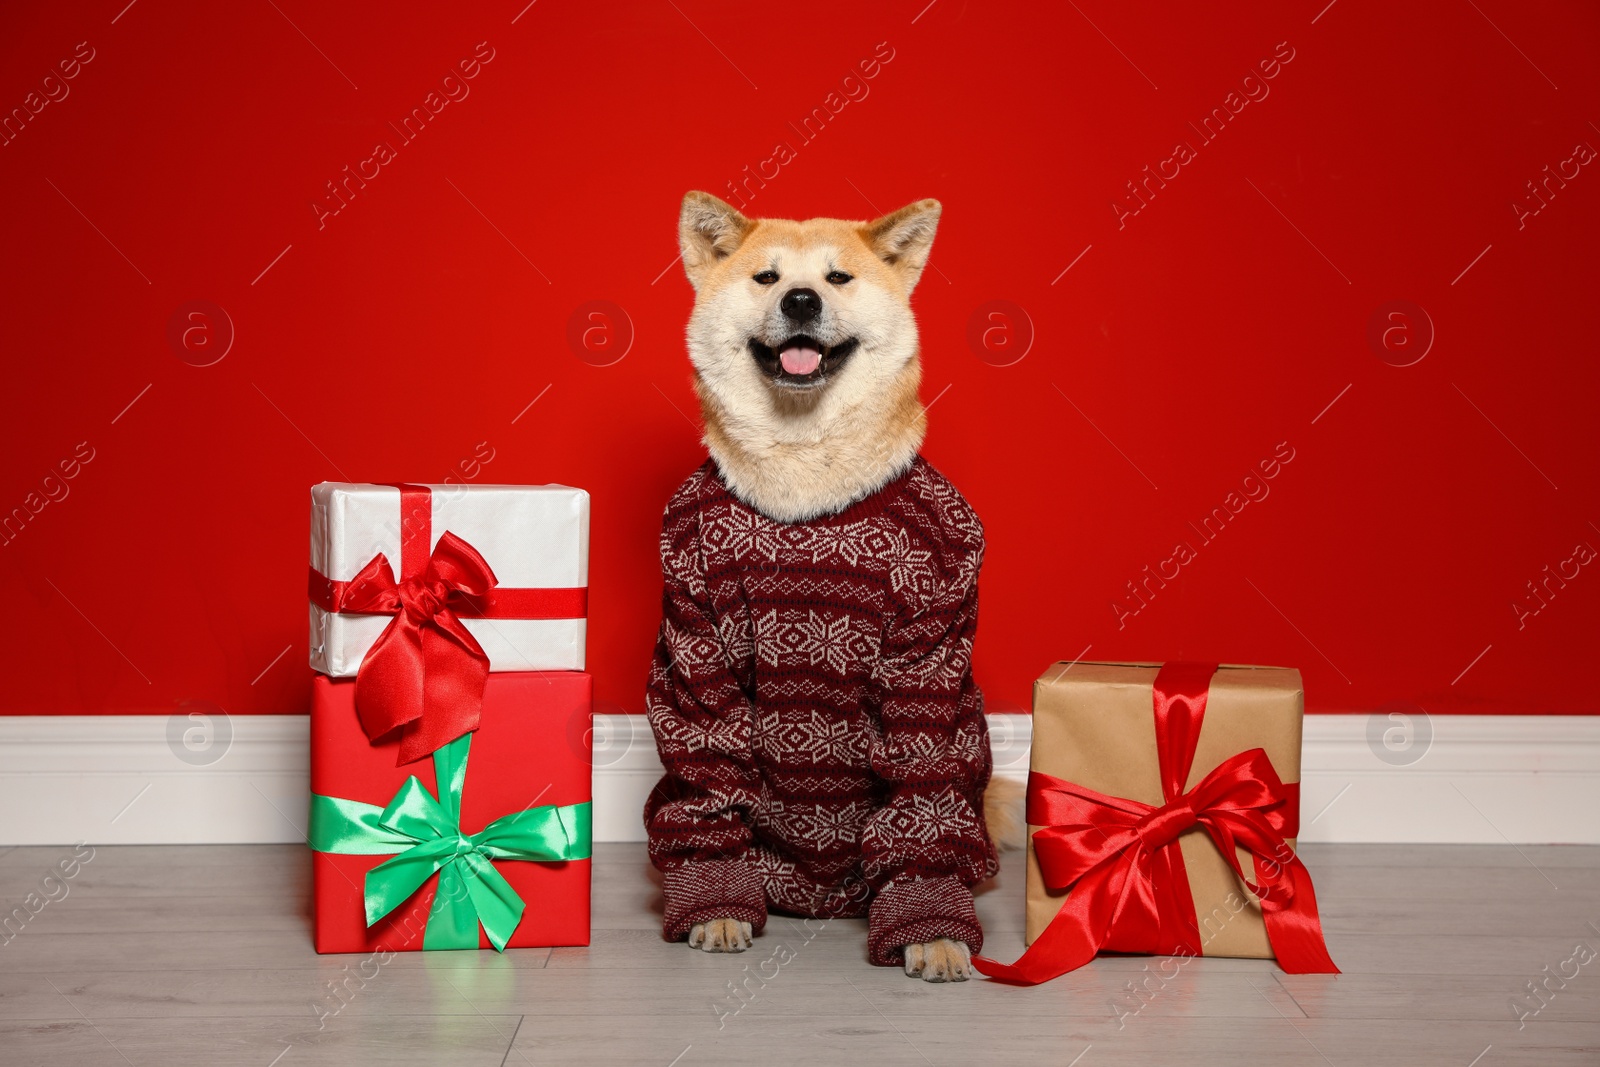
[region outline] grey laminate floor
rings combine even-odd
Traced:
[[[864,924],[837,920],[813,935],[797,921],[775,917],[752,953],[713,957],[659,940],[659,900],[640,845],[608,845],[596,850],[594,945],[585,949],[399,954],[320,1027],[318,1008],[339,1005],[326,991],[353,957],[316,957],[309,944],[307,851],[289,846],[105,847],[0,949],[0,1064],[189,1065],[421,1064],[864,1065],[1003,1063],[1044,1067],[1127,1065],[1406,1065],[1600,1065],[1600,847],[1306,846],[1339,976],[1287,976],[1265,961],[1201,960],[1188,963],[1136,1013],[1126,986],[1147,963],[1139,958],[1107,958],[1042,988],[1018,989],[983,982],[934,987],[864,963]],[[1020,951],[1020,863],[1013,853],[1003,876],[979,898],[991,954],[1008,959]],[[0,851],[0,903],[19,905],[69,847]],[[1536,1007],[1526,984],[1548,979],[1539,1012],[1518,1024],[1512,1001]],[[728,983],[761,974],[749,982],[742,1000],[731,995]]]

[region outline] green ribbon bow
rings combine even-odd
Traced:
[[[386,807],[316,794],[311,795],[308,842],[318,852],[358,855],[399,853],[366,873],[364,896],[366,921],[369,928],[413,895],[436,870],[440,878],[424,933],[424,950],[477,948],[480,921],[494,947],[501,952],[519,924],[526,905],[491,861],[499,859],[552,862],[589,858],[591,837],[591,804],[543,805],[499,818],[474,835],[460,832],[460,807],[472,734],[468,733],[432,753],[441,796],[437,800],[415,776],[409,777]]]

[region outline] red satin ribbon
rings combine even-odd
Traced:
[[[420,574],[396,583],[388,560],[381,552],[344,588],[342,601],[347,610],[367,614],[391,614],[395,616],[364,656],[357,677],[355,703],[364,733],[374,741],[401,729],[398,764],[412,763],[477,727],[489,668],[489,658],[449,604],[458,595],[484,592],[495,584],[493,572],[476,550],[452,533],[444,533]]]
[[[460,618],[582,618],[586,613],[586,589],[499,589],[491,567],[471,545],[447,530],[432,549],[431,492],[426,486],[397,483],[401,496],[401,580],[396,582],[388,557],[379,552],[350,582],[335,582],[312,569],[309,578],[309,599],[323,610],[339,613],[391,615],[395,617],[368,650],[358,670],[355,703],[364,732],[374,742],[397,730],[401,732],[397,764],[415,762],[477,727],[489,668],[489,658]]]
[[[1030,774],[1027,821],[1042,828],[1033,834],[1035,852],[1047,886],[1070,889],[1061,911],[1014,965],[975,956],[975,968],[990,977],[1020,984],[1038,984],[1082,966],[1102,950],[1185,956],[1202,955],[1199,925],[1177,837],[1196,826],[1205,830],[1236,874],[1259,900],[1270,943],[1280,966],[1288,973],[1339,973],[1326,951],[1310,875],[1284,839],[1298,834],[1298,786],[1283,784],[1262,748],[1241,752],[1214,768],[1192,791],[1182,792],[1192,767],[1214,664],[1168,663],[1158,673],[1154,688],[1154,717],[1164,804],[1159,807],[1105,795],[1037,771]],[[1248,880],[1238,862],[1236,847],[1252,854],[1256,882]]]
[[[585,618],[587,611],[587,587],[549,588],[504,588],[496,587],[480,595],[462,593],[451,599],[452,606],[460,617],[516,620]],[[347,589],[353,583],[331,580],[313,569],[309,573],[308,591],[311,602],[323,610],[333,613],[360,613],[366,610],[354,606]]]

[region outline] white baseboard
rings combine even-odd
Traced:
[[[239,716],[231,719],[232,739],[220,757],[205,765],[186,764],[169,745],[167,716],[0,716],[0,844],[266,843],[302,841],[307,807],[307,719],[302,716]],[[1385,763],[1367,742],[1367,715],[1324,715],[1305,720],[1301,840],[1335,842],[1600,843],[1600,716],[1434,716],[1431,742],[1409,766]],[[661,770],[644,716],[598,716],[595,734],[594,827],[599,841],[642,841],[640,811]],[[1031,720],[1025,715],[990,716],[997,773],[1020,780],[1026,777]]]

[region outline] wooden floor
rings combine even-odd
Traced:
[[[865,963],[863,922],[835,920],[813,933],[794,920],[774,918],[752,953],[713,957],[659,940],[659,896],[640,845],[607,845],[596,850],[594,945],[583,949],[398,954],[344,1004],[327,991],[355,957],[316,957],[308,933],[308,855],[286,846],[104,847],[0,949],[0,1064],[297,1067],[306,1064],[632,1064],[687,1067],[700,1064],[913,1065],[1315,1065],[1475,1067],[1600,1065],[1600,916],[1600,847],[1306,846],[1339,976],[1286,976],[1264,961],[1190,961],[1142,1006],[1126,988],[1148,961],[1108,957],[1042,988],[1019,989],[983,982],[934,987]],[[991,953],[1007,960],[1020,951],[1020,864],[1013,853],[1004,874],[978,898]],[[0,852],[0,903],[17,907],[69,848],[29,847]],[[1531,981],[1576,970],[1548,982],[1542,1010],[1519,1025],[1511,1006]],[[740,998],[728,983],[750,977]]]

